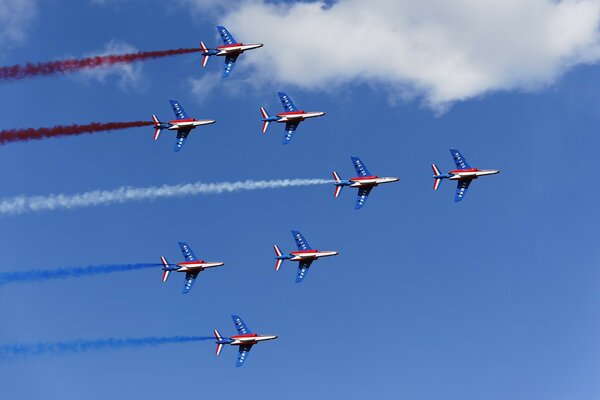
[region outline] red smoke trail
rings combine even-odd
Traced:
[[[134,127],[150,126],[154,122],[144,121],[135,121],[131,122],[92,123],[84,125],[77,125],[57,126],[49,128],[35,128],[4,130],[0,130],[0,144],[3,144],[18,141],[25,141],[39,139],[62,136],[76,135],[101,131],[124,129]]]
[[[80,59],[74,59],[55,61],[40,63],[0,67],[0,80],[5,81],[17,80],[40,75],[44,76],[62,73],[66,73],[84,69],[90,69],[103,66],[109,66],[115,64],[130,63],[136,61],[158,58],[201,51],[201,48],[182,48],[173,50],[140,52],[127,54],[115,55],[97,56]]]

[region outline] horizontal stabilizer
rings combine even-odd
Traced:
[[[163,257],[160,257],[162,265],[163,265],[163,269],[162,282],[166,282],[168,278],[170,271],[167,260]]]

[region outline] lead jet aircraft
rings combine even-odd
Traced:
[[[277,114],[273,117],[269,116],[264,107],[259,108],[263,118],[262,133],[266,132],[270,122],[284,123],[286,124],[285,129],[286,133],[283,139],[283,144],[288,144],[291,140],[295,131],[300,123],[306,119],[309,118],[319,117],[325,115],[325,112],[317,111],[308,112],[306,111],[297,109],[290,97],[284,92],[277,92],[285,111]]]
[[[350,156],[358,176],[342,181],[336,172],[332,172],[335,183],[334,197],[337,198],[340,193],[342,188],[346,186],[351,187],[358,188],[358,194],[355,209],[359,209],[363,207],[372,189],[381,184],[389,183],[398,181],[400,178],[392,177],[379,177],[371,174],[367,169],[364,163],[357,156]]]
[[[213,124],[217,121],[213,120],[199,120],[192,118],[191,119],[177,100],[169,100],[177,119],[168,121],[167,123],[160,122],[156,115],[152,115],[155,131],[154,136],[154,140],[157,140],[162,129],[173,130],[177,130],[177,135],[174,150],[176,153],[182,149],[183,145],[191,130],[199,126]]]
[[[161,259],[163,273],[162,278],[162,282],[166,282],[171,271],[182,272],[186,273],[182,294],[187,294],[191,289],[194,284],[198,274],[208,268],[218,267],[224,265],[224,262],[208,262],[198,259],[186,242],[178,242],[183,255],[186,261],[175,264],[169,264],[164,257],[160,257]]]
[[[298,251],[293,251],[288,254],[290,255],[282,255],[281,251],[277,245],[274,245],[274,249],[276,257],[275,271],[279,270],[284,260],[297,261],[299,262],[297,274],[295,282],[299,283],[303,281],[309,268],[313,262],[319,258],[338,255],[338,252],[334,251],[320,251],[312,248],[299,231],[292,230],[292,235],[298,248]]]
[[[245,51],[262,47],[264,45],[259,43],[255,44],[245,44],[237,42],[224,26],[216,26],[217,29],[224,43],[224,45],[211,49],[207,48],[203,42],[200,42],[203,57],[202,66],[205,67],[210,56],[225,56],[225,64],[222,77],[225,78],[229,76],[238,57],[241,54]]]
[[[434,174],[433,177],[434,180],[433,189],[437,190],[440,184],[443,179],[456,180],[457,182],[457,189],[454,202],[458,202],[463,199],[467,191],[472,180],[476,179],[480,176],[492,175],[501,172],[498,170],[480,170],[476,168],[472,168],[467,162],[458,149],[451,148],[450,151],[456,165],[456,169],[450,171],[446,174],[441,174],[435,163],[431,165]]]
[[[264,341],[277,339],[277,336],[271,335],[259,335],[250,331],[242,319],[236,315],[231,315],[232,318],[238,332],[238,335],[232,336],[229,338],[223,338],[215,328],[214,333],[217,345],[215,354],[219,355],[222,349],[223,345],[228,344],[228,345],[239,346],[238,359],[237,357],[236,367],[242,367],[246,361],[249,352],[254,344]]]

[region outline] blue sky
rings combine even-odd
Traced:
[[[344,178],[354,173],[348,156],[359,155],[374,174],[401,177],[398,183],[377,188],[362,211],[354,211],[355,192],[345,189],[337,200],[330,185],[181,198],[2,218],[1,271],[139,262],[157,262],[160,255],[179,262],[178,239],[187,241],[199,257],[227,262],[223,268],[203,273],[190,295],[181,296],[182,277],[175,275],[163,286],[158,269],[87,278],[0,287],[0,344],[160,335],[209,335],[215,327],[228,336],[235,332],[229,314],[240,314],[255,332],[278,335],[280,339],[254,347],[246,367],[235,369],[235,348],[225,348],[217,359],[212,342],[148,348],[32,358],[0,363],[0,398],[47,399],[163,398],[176,395],[289,399],[312,398],[509,399],[590,399],[600,394],[595,372],[600,366],[600,324],[595,314],[600,300],[597,235],[597,164],[600,70],[594,65],[581,65],[535,91],[509,90],[473,92],[466,101],[453,102],[444,113],[428,105],[427,94],[390,102],[390,86],[376,80],[343,81],[332,88],[265,80],[257,69],[262,49],[242,55],[229,80],[220,81],[222,59],[212,59],[203,71],[197,54],[167,58],[136,65],[138,80],[123,83],[119,75],[107,75],[103,81],[78,75],[26,80],[2,85],[2,128],[50,126],[57,124],[148,119],[153,112],[163,119],[172,118],[168,98],[178,98],[191,116],[216,119],[217,124],[195,130],[181,153],[172,153],[174,139],[166,134],[153,143],[151,128],[13,144],[1,147],[2,197],[77,192],[114,187],[285,178],[328,178],[334,169]],[[39,3],[23,40],[2,50],[2,65],[100,53],[113,40],[143,51],[196,46],[199,40],[217,44],[215,25],[223,22],[219,15],[200,12],[183,3],[143,5],[138,1],[64,6],[59,0]],[[291,145],[281,146],[282,126],[271,126],[267,135],[261,135],[258,106],[279,112],[278,90],[285,90],[303,109],[327,111],[326,117],[302,123]],[[338,250],[341,255],[316,262],[304,284],[294,285],[295,266],[287,262],[279,272],[273,271],[273,242],[290,251],[294,247],[289,229],[300,229],[315,248]],[[501,169],[501,174],[474,181],[463,203],[453,204],[454,184],[445,181],[437,192],[432,191],[431,161],[445,171],[453,167],[448,148],[457,146],[474,167]],[[238,41],[268,41],[236,33],[236,26],[228,26]],[[215,83],[192,91],[191,79]]]

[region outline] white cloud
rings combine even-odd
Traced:
[[[230,12],[222,9],[221,20],[238,40],[246,42],[263,42],[265,46],[244,57],[243,63],[254,65],[253,78],[261,81],[313,90],[331,91],[352,83],[367,84],[386,89],[385,95],[400,99],[417,96],[427,105],[440,111],[453,102],[483,95],[491,91],[506,90],[535,90],[552,83],[571,67],[579,64],[597,62],[600,56],[600,39],[598,28],[600,17],[600,0],[369,0],[346,0],[327,5],[322,2],[300,2],[288,4],[252,0],[237,2]],[[195,4],[197,9],[206,11],[206,0],[186,0],[186,4]]]
[[[142,89],[143,84],[142,73],[142,63],[138,62],[113,64],[95,68],[82,70],[79,75],[85,79],[90,80],[95,80],[102,83],[106,83],[110,78],[115,78],[119,86],[123,89]],[[105,45],[103,50],[87,54],[86,57],[133,53],[138,51],[136,48],[126,43],[112,40]]]
[[[26,31],[31,25],[33,20],[37,14],[37,5],[35,0],[0,0],[0,47],[5,48],[22,42],[26,36]]]

